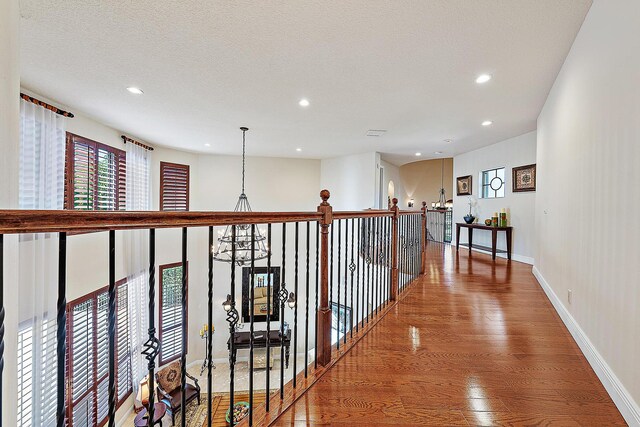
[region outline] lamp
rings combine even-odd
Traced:
[[[229,294],[228,293],[227,298],[222,304],[223,308],[226,311],[224,312],[229,312],[233,307],[233,303],[231,300],[231,295]]]
[[[454,200],[450,199],[446,201],[445,206],[447,209],[451,209],[453,206],[453,201]]]
[[[148,379],[149,381],[149,378],[147,374],[140,382],[138,390],[136,397],[136,401],[141,402],[143,408],[147,408],[149,403],[149,395],[150,395]],[[142,408],[138,409],[141,410]]]
[[[256,227],[252,237],[252,225],[235,225],[235,237],[231,225],[227,226],[224,233],[220,234],[218,238],[219,245],[217,249],[211,248],[214,252],[213,256],[214,260],[230,263],[234,257],[231,253],[235,252],[235,261],[238,266],[250,265],[252,259],[257,260],[261,260],[266,258],[269,252],[265,242],[266,238],[260,230]],[[242,191],[235,207],[234,212],[251,212],[252,210],[245,192],[245,150],[246,144],[245,139],[246,133],[249,129],[246,127],[241,127],[242,135]],[[253,242],[253,252],[252,249],[252,240]]]
[[[414,206],[414,200],[415,199],[411,198],[408,203],[408,207],[411,208]]]

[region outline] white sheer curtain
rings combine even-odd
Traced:
[[[133,230],[125,232],[125,264],[127,273],[129,318],[131,342],[131,358],[133,395],[136,396],[141,380],[147,373],[147,362],[141,353],[143,344],[146,340],[148,324],[147,310],[148,302],[148,273],[149,261],[148,240],[149,232],[145,230]],[[141,211],[150,210],[151,205],[150,198],[150,163],[151,151],[129,142],[126,146],[127,178],[126,211]]]
[[[57,362],[56,353],[56,323],[58,239],[56,234],[29,234],[20,236],[19,251],[19,316],[20,320],[18,336],[18,422],[20,426],[44,426],[55,425],[56,395],[55,391]],[[33,103],[21,99],[21,125],[19,191],[19,205],[21,209],[63,209],[64,196],[65,131],[66,118]]]

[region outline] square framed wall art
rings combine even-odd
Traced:
[[[456,182],[457,192],[457,196],[472,195],[472,175],[466,175],[468,176],[457,177]]]
[[[527,165],[518,167],[514,167],[512,170],[512,192],[523,192],[536,191],[536,164]]]

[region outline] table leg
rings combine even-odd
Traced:
[[[497,230],[495,229],[493,230],[492,231],[492,259],[495,260],[496,258],[497,237]]]
[[[285,350],[286,358],[285,356],[286,369],[288,369],[289,364],[290,348],[289,346],[286,346]],[[295,373],[294,374],[295,376]]]
[[[468,238],[469,250],[469,254],[471,254],[473,242],[473,228],[469,227],[468,230]]]
[[[507,229],[506,232],[507,248],[507,252],[508,260],[511,260],[512,246],[512,229]]]
[[[460,225],[456,224],[456,251],[460,250],[459,249],[460,239],[460,229],[461,229]]]

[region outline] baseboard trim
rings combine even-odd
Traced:
[[[534,258],[520,255],[518,254],[512,253],[512,260],[515,261],[520,262],[534,266]],[[491,255],[491,251],[486,251],[475,247],[471,249],[475,252]],[[507,254],[501,253],[497,253],[496,255],[497,257],[507,259]],[[465,247],[466,250],[469,247]]]
[[[533,266],[532,271],[538,282],[583,353],[589,363],[604,386],[606,390],[628,424],[633,427],[640,427],[640,407],[634,400],[604,359],[599,353],[588,337],[555,293],[536,266]]]

